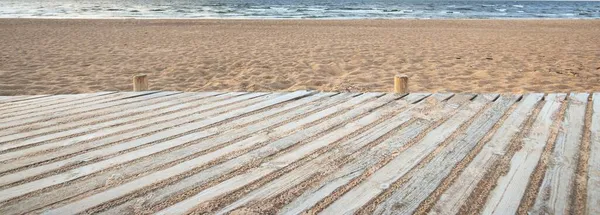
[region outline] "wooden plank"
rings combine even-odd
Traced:
[[[75,108],[82,105],[87,102],[92,101],[98,100],[104,98],[104,99],[111,98],[117,96],[125,96],[121,93],[109,92],[101,92],[103,93],[89,94],[67,95],[59,95],[53,97],[60,97],[65,98],[52,104],[45,103],[33,105],[26,105],[26,107],[18,107],[14,110],[0,111],[1,112],[9,112],[2,115],[2,120],[8,121],[8,118],[26,118],[35,115],[39,115],[39,113],[46,113],[51,110],[62,111],[66,111],[65,109],[71,108]],[[161,91],[156,93],[162,93]]]
[[[481,114],[462,132],[446,145],[439,149],[432,159],[421,167],[415,169],[408,174],[409,180],[392,192],[390,196],[376,207],[375,214],[407,214],[414,213],[419,204],[427,198],[431,193],[435,191],[456,165],[467,156],[472,149],[488,134],[496,123],[504,116],[506,112],[517,100],[519,96],[501,96],[492,106]]]
[[[501,115],[489,114],[485,106],[503,102],[504,97],[481,95],[461,105],[455,102],[469,95],[459,94],[446,101],[448,95],[436,94],[425,100],[413,93],[399,100],[398,95],[376,93],[357,96],[350,94],[317,94],[302,96],[277,104],[253,110],[247,108],[268,102],[279,95],[259,96],[217,106],[213,104],[229,100],[224,98],[202,103],[184,93],[173,97],[155,98],[154,102],[141,100],[136,103],[124,103],[106,108],[72,114],[29,125],[15,126],[0,131],[0,214],[46,213],[100,212],[106,214],[147,213],[162,209],[159,213],[186,213],[200,206],[208,206],[218,214],[272,211],[284,207],[278,213],[293,214],[312,212],[325,202],[323,214],[352,212],[377,198],[376,213],[410,213],[423,204],[465,157],[489,133],[490,139],[437,199],[429,214],[456,214],[489,170],[497,163],[520,135],[517,141],[524,146],[512,158],[507,175],[500,178],[482,208],[482,213],[515,213],[519,206],[540,161],[542,152],[549,152],[549,162],[540,183],[538,195],[528,213],[570,213],[580,144],[586,131],[585,117],[591,117],[591,134],[586,199],[587,214],[597,214],[600,201],[600,109],[600,92],[593,95],[591,116],[586,115],[588,93],[572,93],[565,103],[565,94],[550,94],[541,108],[529,133],[520,134],[528,117],[538,108],[541,94],[531,94],[524,97],[493,134],[490,129]],[[51,110],[44,103],[65,107],[48,96],[30,101],[33,108]],[[370,182],[376,193],[355,191]],[[568,105],[563,118],[555,118],[563,103]],[[5,145],[15,145],[34,140],[30,144],[2,150]],[[229,205],[211,205],[220,198],[225,198]],[[386,187],[399,180],[404,181],[390,190]],[[64,102],[76,95],[59,95]],[[478,116],[457,120],[459,114]],[[160,120],[135,118],[141,116],[155,116]],[[383,99],[391,101],[378,106],[373,104]],[[260,206],[276,198],[277,204]],[[347,195],[358,195],[343,203]],[[432,124],[439,125],[426,135]],[[343,210],[332,209],[338,203]],[[433,137],[433,132],[446,137]],[[556,141],[548,142],[556,134]],[[275,177],[267,182],[264,177]],[[262,186],[254,186],[258,180]],[[381,198],[384,192],[389,198]]]
[[[35,114],[25,115],[0,119],[4,122],[0,125],[0,129],[4,129],[16,126],[59,118],[78,113],[82,113],[86,112],[82,109],[88,109],[89,112],[89,106],[94,108],[90,110],[94,110],[112,107],[115,101],[121,100],[140,95],[130,95],[133,93],[117,93],[106,96],[102,99],[81,104],[59,108],[52,110],[42,111]],[[151,92],[141,92],[140,91],[141,95],[149,94]]]
[[[194,109],[185,109],[179,112],[170,112],[170,114],[148,119],[143,116],[138,116],[134,119],[128,119],[124,122],[130,121],[135,123],[124,124],[120,123],[121,119],[93,125],[96,127],[86,127],[87,131],[79,129],[68,130],[59,134],[62,136],[66,136],[78,133],[88,133],[82,136],[36,146],[23,149],[3,154],[0,154],[0,161],[11,159],[28,154],[38,153],[45,150],[55,149],[55,148],[74,145],[79,151],[81,147],[88,148],[93,148],[104,145],[142,135],[175,127],[179,125],[192,122],[202,118],[243,107],[253,102],[258,96],[261,101],[278,95],[274,94],[265,96],[261,93],[248,94],[231,98],[229,93],[224,95],[228,99],[206,104],[206,100],[189,104],[181,104],[187,107],[191,107]],[[66,152],[73,153],[71,149],[67,148],[53,154],[60,154]],[[80,142],[99,137],[104,136],[106,137],[81,144]],[[168,108],[171,109],[181,110],[182,106]],[[32,142],[37,140],[30,139],[28,144],[34,144]],[[109,126],[114,126],[107,129],[98,129]],[[115,136],[109,136],[113,134],[122,134]],[[220,99],[221,95],[213,98]],[[209,110],[209,109],[219,107],[222,108]],[[241,103],[231,103],[242,101]]]
[[[11,105],[4,105],[0,111],[0,120],[4,121],[5,118],[13,117],[14,113],[12,112],[27,110],[25,109],[31,108],[35,108],[48,104],[58,103],[68,97],[67,95],[51,95],[53,96],[48,96],[41,98],[32,100],[28,100],[19,102],[9,103],[7,103]]]
[[[281,108],[274,109],[253,115],[248,116],[223,125],[206,131],[210,133],[222,131],[226,131],[233,128],[233,127],[243,125],[261,119],[268,117],[271,115],[276,114],[319,99],[333,95],[329,93],[321,93],[314,96],[311,96],[288,104]],[[0,167],[0,172],[18,168],[58,157],[84,150],[88,150],[93,147],[97,147],[99,145],[93,142],[87,144],[80,144],[49,154],[45,154],[21,159],[13,161],[5,168]],[[77,163],[84,162],[91,157],[100,157],[111,153],[110,150],[103,150],[96,152],[92,152],[53,164],[55,168],[59,168],[70,163]],[[249,133],[255,132],[256,130],[252,128],[244,128],[245,130],[238,130],[228,135],[222,134],[224,139],[232,140]],[[298,111],[307,111],[321,106],[322,105],[328,105],[329,101],[326,102],[318,103],[308,107],[309,108],[301,108],[292,112],[294,114],[300,114],[304,112],[296,112]],[[331,101],[339,103],[353,94],[342,94],[334,97]],[[295,115],[287,114],[276,120],[272,120],[272,123],[277,123],[286,120]],[[184,151],[184,153],[194,153],[200,150],[197,148],[190,148],[189,151]],[[271,126],[266,121],[254,127]],[[218,142],[217,138],[213,143]],[[93,155],[89,153],[95,153]]]
[[[3,118],[5,114],[9,114],[13,111],[15,110],[19,110],[19,108],[25,108],[28,106],[35,106],[42,105],[46,103],[51,103],[54,101],[60,101],[60,100],[65,98],[67,96],[65,95],[47,95],[43,96],[36,99],[11,102],[9,101],[11,100],[15,100],[19,98],[28,98],[25,96],[16,96],[12,98],[14,99],[5,99],[4,103],[0,108],[0,118]]]
[[[147,96],[132,98],[129,103],[119,104],[107,110],[90,111],[81,114],[73,115],[55,120],[36,123],[34,125],[23,127],[15,127],[0,131],[0,143],[5,142],[13,141],[30,137],[44,135],[72,129],[116,119],[122,119],[139,114],[151,115],[156,114],[154,111],[160,111],[164,108],[198,100],[203,99],[221,94],[216,92],[210,92],[206,93],[182,93],[176,94],[166,93],[159,93],[151,94]],[[21,132],[25,130],[28,132]]]
[[[344,93],[327,99],[309,103],[298,108],[293,108],[299,105],[293,103],[305,103],[321,97],[327,97],[327,93],[320,93],[316,95],[308,97],[289,103],[282,107],[268,110],[257,114],[247,116],[229,123],[204,131],[196,132],[195,134],[225,130],[227,131],[211,138],[208,138],[194,143],[188,146],[177,149],[165,154],[158,155],[141,159],[132,164],[102,172],[101,174],[79,183],[77,191],[72,191],[63,189],[59,189],[29,198],[21,202],[20,204],[41,206],[50,204],[63,198],[69,198],[81,193],[103,187],[106,181],[116,174],[124,178],[144,174],[149,169],[155,168],[170,162],[176,161],[186,157],[203,155],[199,152],[205,151],[209,148],[221,145],[239,139],[239,138],[249,140],[239,141],[212,153],[213,156],[237,150],[242,150],[256,142],[253,138],[247,139],[255,133],[299,116],[323,109],[331,105],[338,105],[356,94]],[[28,211],[22,211],[11,206],[9,207],[0,208],[0,214],[8,212],[13,213],[23,213]],[[270,116],[270,115],[283,111],[283,115]],[[172,142],[182,141],[173,139]],[[256,121],[265,118],[266,120]],[[171,144],[167,142],[163,144]]]
[[[430,93],[410,93],[404,98],[403,99],[409,103],[411,104],[415,104],[427,98],[433,94]],[[454,94],[448,93],[437,93],[439,94],[435,94],[434,97],[439,98],[446,98],[447,96],[451,96]]]
[[[530,213],[535,214],[547,213],[556,214],[566,214],[570,213],[570,201],[575,181],[575,173],[579,157],[579,148],[583,133],[587,103],[589,95],[588,93],[570,93],[569,100],[565,116],[556,139],[549,163],[548,163],[544,178],[540,186],[538,195]]]
[[[170,107],[159,112],[151,112],[144,114],[138,115],[86,126],[25,140],[12,142],[0,146],[0,150],[15,148],[52,140],[63,137],[74,137],[31,147],[1,154],[0,155],[0,161],[4,161],[61,147],[69,146],[76,144],[77,151],[94,147],[98,147],[103,145],[141,135],[151,132],[179,125],[179,124],[193,121],[198,118],[190,117],[186,121],[179,123],[173,119],[183,116],[190,115],[195,113],[197,117],[204,117],[212,115],[219,111],[212,111],[204,112],[205,110],[223,105],[227,105],[232,103],[262,96],[265,94],[228,93],[223,95],[218,96],[182,104]],[[54,153],[45,155],[44,158],[49,159],[52,157],[62,156],[66,152],[74,153],[70,148],[63,149]],[[81,142],[103,136],[111,135],[116,133],[124,133],[124,135],[112,136],[81,144]],[[244,103],[231,106],[227,106],[222,109],[225,111],[239,107]],[[0,166],[0,172],[4,171],[13,167],[8,165]],[[142,129],[134,130],[125,135],[130,130],[149,125],[155,125]],[[156,124],[154,120],[158,120],[163,123]],[[87,134],[82,136],[75,136],[78,134]],[[171,113],[166,115],[162,113]],[[157,115],[160,116],[152,118]]]
[[[49,134],[45,136],[54,135],[49,137],[37,137],[37,140],[26,140],[35,143],[35,141],[39,142],[52,140],[48,138],[57,138],[56,136],[62,137],[60,133],[67,134],[63,136],[70,136],[83,132],[81,131],[89,132],[96,128],[113,126],[126,123],[132,119],[131,117],[120,118],[109,122],[102,122],[94,127],[91,127],[87,124],[83,124],[87,127],[81,127],[74,129],[67,126],[70,126],[62,121],[73,121],[73,119],[80,119],[87,120],[81,123],[91,122],[85,118],[96,118],[103,113],[111,112],[115,111],[113,108],[91,110],[96,108],[91,107],[91,109],[82,109],[82,112],[53,120],[44,122],[39,122],[29,125],[18,126],[0,131],[0,137],[17,133],[36,125],[43,126],[47,126],[59,123],[59,126],[54,127],[54,129],[60,131],[55,134]],[[161,113],[145,113],[139,116],[145,118],[136,118],[137,120],[150,119],[158,115],[167,114],[171,112],[212,102],[218,101],[245,94],[246,93],[227,93],[193,102],[183,103],[161,110]],[[115,104],[115,107],[121,107],[117,105],[125,105],[131,107],[134,109],[138,109],[141,101],[148,100],[152,103],[154,99],[175,94],[172,92],[160,92],[153,94],[147,95],[124,100]],[[117,108],[115,112],[120,112]],[[0,142],[5,142],[0,138]]]
[[[496,186],[488,198],[488,200],[483,208],[483,214],[499,213],[502,214],[512,214],[516,213],[529,181],[530,177],[537,166],[552,131],[552,127],[557,114],[559,114],[562,103],[567,94],[549,94],[546,98],[546,102],[535,121],[530,132],[523,139],[523,147],[515,153],[511,160],[509,173],[499,179]]]
[[[0,118],[14,117],[15,114],[13,112],[16,110],[20,111],[24,109],[42,107],[49,104],[58,103],[63,100],[67,98],[76,98],[85,97],[89,94],[80,94],[76,95],[61,95],[49,96],[42,98],[30,101],[30,102],[25,101],[23,102],[15,103],[15,105],[7,107],[1,110],[0,111]],[[101,92],[103,93],[113,95],[118,95],[118,92]]]
[[[116,98],[118,99],[136,96],[130,93],[114,92],[101,92],[103,93],[93,94],[60,95],[48,97],[50,100],[34,104],[26,104],[7,110],[2,110],[3,114],[0,120],[4,122],[8,122],[25,119],[37,116],[41,116],[50,113],[54,110],[59,111],[64,111],[84,105],[89,100],[96,102],[95,97],[100,97],[99,101],[104,101]],[[146,92],[149,93],[156,93],[154,92]]]
[[[501,156],[505,154],[507,149],[513,138],[515,138],[523,128],[528,117],[532,115],[535,108],[544,95],[540,93],[526,95],[520,103],[511,114],[506,119],[489,141],[455,180],[453,184],[442,194],[430,212],[433,214],[456,214],[460,208],[467,200],[479,182],[484,176],[486,172]]]
[[[121,144],[116,146],[93,151],[63,160],[25,170],[12,174],[0,177],[0,186],[11,183],[46,172],[56,170],[75,163],[82,163],[91,160],[95,160],[103,157],[109,155],[134,147],[139,146],[139,141],[132,141],[130,142]],[[227,132],[221,134],[223,138],[210,139],[181,149],[169,154],[175,155],[179,154],[188,155],[214,147],[219,145],[253,133],[271,125],[293,117],[289,115],[277,119],[261,123],[257,126],[246,127]],[[247,120],[256,120],[262,117],[268,117],[268,115],[262,114],[252,115],[243,118],[238,122],[237,120],[211,129],[190,134],[155,145],[146,150],[148,153],[161,147],[166,147],[170,148],[190,142],[196,139],[213,135],[219,132],[240,124]],[[160,158],[161,163],[170,160],[175,160],[186,156],[174,156],[171,158]],[[318,96],[307,97],[313,99],[317,99],[328,95],[324,93]],[[341,96],[337,98],[331,100],[340,102],[346,96]],[[315,105],[301,110],[308,110],[319,107],[319,105]],[[135,153],[139,154],[145,150],[139,150]],[[115,162],[119,162],[119,158],[114,158]],[[156,134],[157,137],[161,137],[161,134]],[[293,114],[301,114],[297,112]]]
[[[0,104],[5,102],[3,102],[4,100],[9,101],[9,99],[16,97],[18,96],[0,96]]]
[[[238,144],[249,146],[269,140],[269,137],[277,137],[275,133],[266,132],[264,133],[253,135],[249,138],[211,153],[186,161],[171,167],[136,179],[120,186],[59,208],[55,210],[50,211],[49,214],[53,214],[76,213],[95,206],[102,203],[137,190],[150,185],[167,179],[171,177],[185,172],[214,160],[231,152],[229,147],[236,148],[240,147]],[[353,115],[357,115],[382,105],[390,101],[394,97],[388,96],[368,103],[334,118],[318,124],[324,127],[312,127],[304,131],[297,132],[292,135],[274,142],[229,161],[211,168],[220,167],[226,164],[231,165],[233,160],[235,167],[262,157],[267,156],[292,145],[311,136],[315,135],[349,119]],[[209,176],[209,174],[205,174],[197,173],[205,177]],[[287,125],[294,125],[293,121]]]
[[[82,163],[87,161],[96,159],[125,150],[141,146],[148,143],[151,143],[170,136],[169,134],[174,133],[170,130],[156,133],[152,135],[106,148],[100,150],[92,151],[73,157],[33,168],[22,171],[15,174],[0,177],[0,186],[50,171],[56,170],[75,163]],[[7,168],[13,169],[18,168],[24,164],[31,164],[31,159],[26,158],[10,163]],[[11,157],[4,157],[4,155],[0,155],[0,159],[17,158],[22,155],[23,152],[28,152],[28,149],[24,149],[13,153],[7,153],[6,156],[11,155]],[[51,159],[54,155],[58,156],[65,151],[73,153],[73,149],[67,148],[51,155],[42,156],[43,159]],[[92,142],[91,145],[85,145],[86,148],[107,144],[107,142],[98,143]],[[172,147],[186,142],[177,142],[177,141],[185,138],[178,138],[171,142],[176,142]],[[214,134],[219,130],[209,132],[205,132],[207,136]],[[77,144],[74,148],[81,151],[81,146]],[[192,124],[187,127],[188,129],[197,128]],[[200,114],[199,117],[209,116],[211,114]],[[198,133],[196,133],[184,136],[185,137],[194,135]],[[181,131],[180,134],[186,132],[182,130],[176,130]],[[2,172],[7,169],[2,168]],[[33,161],[39,161],[39,155],[38,159]],[[25,162],[20,161],[25,159]],[[43,147],[43,145],[37,148]]]
[[[374,147],[357,152],[364,145],[377,139],[378,138],[369,135],[370,132],[366,132],[364,137],[358,136],[356,140],[352,140],[340,150],[340,152],[332,156],[331,160],[336,160],[337,154],[349,154],[354,153],[348,160],[352,161],[346,164],[341,168],[333,166],[318,165],[321,163],[331,163],[328,165],[335,165],[335,162],[329,162],[330,158],[323,158],[324,161],[317,159],[314,163],[309,163],[296,171],[305,173],[311,177],[310,173],[305,170],[315,169],[318,171],[326,171],[330,169],[339,169],[332,173],[325,172],[324,174],[328,174],[325,178],[319,181],[316,185],[312,186],[306,190],[297,198],[283,208],[279,213],[282,214],[299,214],[312,207],[317,203],[331,194],[337,189],[359,176],[370,167],[394,153],[412,139],[420,135],[435,122],[449,115],[456,113],[461,104],[472,97],[469,95],[459,95],[454,97],[437,109],[436,105],[432,105],[424,102],[423,106],[433,106],[428,115],[421,115],[422,108],[415,108],[398,116],[393,121],[418,117],[417,121],[408,125]],[[283,181],[289,176],[295,176],[292,174],[287,174],[282,177]],[[384,128],[386,133],[395,128]]]
[[[192,105],[193,109],[185,109],[182,111],[147,119],[147,115],[139,115],[128,118],[110,121],[80,128],[74,129],[30,139],[23,141],[12,142],[0,145],[0,152],[11,149],[30,145],[59,138],[81,134],[85,135],[37,146],[31,148],[23,149],[34,152],[70,145],[98,137],[105,136],[149,125],[156,124],[149,128],[159,127],[163,129],[190,122],[196,120],[200,117],[204,117],[226,109],[216,110],[209,112],[202,112],[213,108],[259,97],[264,96],[264,93],[254,93],[231,98],[226,100],[204,105],[204,102],[196,103],[199,107],[193,104],[185,104],[186,108]],[[169,121],[172,123],[165,123],[155,124],[158,122],[174,120],[180,117],[191,115],[195,113],[198,115],[194,117],[190,117],[176,121]],[[134,132],[142,132],[147,133],[155,130],[144,128]],[[0,154],[0,161],[6,160],[6,154]],[[182,106],[171,109],[181,110]],[[239,104],[232,106],[236,109]],[[105,138],[103,141],[109,140],[111,138]],[[101,128],[111,127],[106,130]],[[125,139],[122,135],[120,139]],[[134,122],[127,124],[123,123]]]
[[[475,102],[468,105],[467,108],[460,111],[447,121],[430,132],[420,141],[416,144],[402,152],[380,169],[375,172],[372,176],[349,191],[322,211],[324,213],[333,213],[337,214],[346,213],[350,213],[358,209],[385,190],[381,188],[394,182],[405,174],[439,146],[444,141],[458,129],[461,125],[465,123],[478,112],[478,110],[484,107],[487,102]],[[485,98],[476,97],[478,98],[487,101]]]
[[[159,149],[159,146],[155,145],[155,146],[142,149],[123,154],[111,159],[102,161],[70,170],[66,172],[8,188],[0,191],[0,202],[4,201],[51,186],[70,181],[102,170],[152,153]],[[304,91],[300,91],[287,94],[257,104],[246,107],[234,112],[229,112],[216,117],[203,120],[197,123],[198,128],[206,126],[222,121],[250,112],[262,109],[267,107],[273,105],[305,96],[310,94],[310,92]],[[160,139],[167,138],[173,135],[184,133],[182,130],[196,130],[189,127],[195,127],[189,124],[184,128],[178,128],[167,130],[168,131],[177,131],[170,133],[172,134],[163,136]],[[143,138],[135,140],[137,142],[143,142],[148,139],[153,138],[160,138],[153,135]],[[127,144],[120,144],[116,146],[122,146]]]
[[[588,159],[588,170],[587,193],[587,197],[586,206],[587,214],[600,214],[600,93],[593,93],[593,110],[590,129],[591,136],[590,140],[590,156]]]
[[[53,129],[48,127],[68,123],[75,123],[80,120],[95,122],[91,120],[96,120],[100,117],[105,117],[102,115],[118,112],[122,112],[126,111],[133,112],[140,112],[138,108],[143,108],[147,105],[153,105],[154,103],[158,103],[170,100],[174,100],[189,97],[194,97],[196,93],[165,92],[159,92],[151,94],[132,98],[121,104],[119,103],[109,109],[90,111],[78,114],[71,115],[53,120],[40,122],[34,124],[18,126],[2,130],[0,130],[0,137],[4,137],[8,135],[15,135],[20,133],[26,137],[28,133],[36,132],[41,129]],[[200,93],[200,95],[204,95],[206,93]],[[44,134],[48,132],[40,132]]]
[[[357,104],[361,103],[367,100],[375,97],[381,95],[381,93],[367,93],[353,99],[353,102],[344,103],[344,105],[340,105],[336,106],[320,111],[319,114],[312,115],[308,117],[299,120],[294,123],[301,124],[307,124],[315,121],[320,119],[324,116],[330,115],[339,111],[352,107]],[[298,126],[293,125],[291,126],[283,126],[276,129],[273,131],[284,134],[288,132],[294,131]]]
[[[186,213],[200,202],[204,202],[221,195],[240,188],[268,174],[283,168],[321,148],[333,143],[343,138],[353,132],[375,121],[384,115],[386,115],[398,107],[393,105],[387,108],[381,106],[387,104],[394,95],[388,94],[378,100],[356,108],[339,116],[309,128],[304,131],[299,132],[275,142],[273,144],[294,144],[300,141],[297,137],[306,138],[307,136],[317,134],[327,130],[340,123],[354,121],[344,126],[329,133],[315,140],[300,146],[293,151],[275,157],[267,163],[263,163],[256,168],[251,169],[242,174],[211,187],[201,192],[171,206],[157,213],[158,214],[179,214]],[[373,110],[373,112],[361,118],[354,120],[355,117]],[[289,146],[278,146],[274,148],[286,148]]]
[[[449,97],[453,94],[439,94],[431,98],[438,101],[437,103],[423,102],[409,107],[405,110],[396,114],[390,118],[350,139],[340,143],[338,147],[332,149],[316,158],[284,175],[266,184],[255,190],[233,203],[220,210],[217,214],[222,214],[227,213],[249,202],[264,200],[271,198],[301,183],[316,174],[330,169],[334,169],[334,161],[354,153],[363,147],[395,129],[421,114],[426,114],[433,110],[437,111],[436,106],[445,104],[446,108],[439,110],[441,114],[433,114],[438,118],[431,118],[426,122],[432,122],[436,121],[443,116],[442,114],[448,114],[457,108],[453,105],[464,102],[474,96],[466,95],[458,95],[466,99],[458,100],[454,100],[460,103],[439,103]],[[396,106],[406,107],[409,103],[400,103],[404,101],[400,101],[395,104],[386,106],[385,108],[400,109],[400,107],[393,107]],[[383,149],[388,149],[392,150],[404,144],[397,144],[402,141],[395,141],[391,144],[397,147],[387,146]],[[370,160],[377,160],[383,153],[379,152],[377,156],[370,157]],[[366,153],[362,153],[366,158]],[[270,163],[274,162],[280,164],[272,160]],[[297,150],[292,153],[297,153]]]
[[[384,117],[389,116],[408,105],[404,102],[399,103],[393,102],[392,104],[388,104],[361,118],[329,133],[311,142],[301,146],[293,151],[286,153],[274,158],[270,161],[262,164],[258,167],[250,170],[244,174],[236,177],[249,178],[260,178],[265,176],[268,174],[281,169],[299,160],[308,155],[315,156],[314,152],[318,150],[342,139],[364,127],[369,125]],[[233,191],[237,188],[247,185],[254,181],[248,180],[230,183],[229,180],[210,188],[212,190],[202,191],[208,196],[203,200],[200,193],[197,195],[199,202],[207,201],[214,197]],[[225,213],[224,211],[218,213]]]
[[[38,102],[33,100],[39,100],[43,98],[52,96],[54,95],[32,95],[30,96],[10,96],[10,98],[7,98],[1,102],[3,102],[3,107],[9,107],[16,104],[28,103],[32,103]]]
[[[0,112],[3,112],[2,118],[15,117],[25,115],[37,114],[44,111],[53,110],[60,110],[59,108],[69,107],[73,107],[73,105],[79,104],[101,99],[105,96],[109,96],[118,94],[115,92],[100,92],[96,93],[82,94],[68,95],[64,95],[52,96],[55,98],[61,98],[53,102],[49,102],[30,104],[23,106],[5,110],[0,110]]]
[[[280,116],[276,119],[270,120],[266,122],[261,122],[248,127],[240,128],[239,131],[234,130],[229,134],[219,135],[220,137],[216,139],[212,140],[208,140],[207,142],[219,142],[230,141],[241,137],[234,134],[240,133],[246,131],[250,131],[254,133],[258,131],[255,127],[262,127],[264,123],[272,125],[278,123]],[[160,202],[162,198],[166,198],[168,196],[172,193],[180,189],[175,188],[170,190],[170,192],[163,192],[160,194],[154,194],[157,198],[148,199],[144,202],[147,204],[154,204]],[[134,199],[124,204],[110,210],[105,213],[122,213],[136,203],[137,200]],[[298,116],[309,111],[298,109],[300,110],[295,110],[290,114],[294,114],[291,116]],[[342,100],[338,101],[331,100],[326,102],[333,104],[338,104],[345,99],[342,98]],[[293,124],[298,128],[303,126],[295,123]],[[279,136],[283,134],[276,134],[270,133],[274,136]],[[408,96],[407,99],[409,99],[414,96]],[[324,111],[320,111],[320,115]],[[227,137],[232,136],[231,139]],[[285,116],[281,117],[290,118]],[[198,143],[201,144],[207,144],[205,143]],[[189,150],[195,150],[194,148]]]

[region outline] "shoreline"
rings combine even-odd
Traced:
[[[366,17],[346,18],[335,18],[331,17],[323,18],[289,18],[267,17],[262,18],[254,17],[245,18],[241,17],[201,17],[195,18],[185,17],[181,18],[173,17],[0,17],[0,20],[9,20],[14,19],[21,20],[25,20],[29,19],[34,20],[191,20],[245,20],[289,20],[293,21],[304,20],[329,21],[342,21],[346,20],[350,21],[363,20],[455,20],[459,21],[478,20],[507,20],[512,21],[527,20],[540,21],[547,20],[551,21],[568,20],[576,21],[579,20],[600,20],[600,18],[591,17],[587,18],[545,18],[541,17],[505,18],[446,18],[437,17],[435,18],[401,17],[392,17],[388,18],[382,17],[364,18]]]
[[[600,20],[496,20],[478,19],[406,20],[402,19],[348,20],[184,19],[0,19],[0,95],[84,93],[102,91],[131,91],[131,76],[140,73],[149,74],[150,90],[201,91],[291,91],[307,89],[323,91],[390,92],[393,86],[393,76],[398,73],[410,75],[409,88],[410,92],[541,92],[600,91],[600,32]]]

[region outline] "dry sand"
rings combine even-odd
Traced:
[[[600,20],[356,20],[352,21],[278,20],[74,20],[0,19],[0,95],[75,93],[131,89],[131,76],[137,73],[149,74],[151,90],[206,91],[286,91],[304,89],[313,89],[327,91],[391,91],[393,74],[400,73],[410,75],[410,91],[455,92],[529,92],[600,91]]]

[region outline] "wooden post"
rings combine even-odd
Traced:
[[[147,91],[148,89],[148,80],[147,75],[137,75],[133,77],[133,91]]]
[[[398,93],[402,94],[404,93],[408,93],[408,76],[404,75],[396,75],[394,78],[394,93]]]

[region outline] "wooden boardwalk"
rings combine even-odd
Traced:
[[[54,214],[59,215],[88,213],[111,214],[177,214],[198,213],[221,214],[302,214],[410,214],[415,213],[446,214],[600,214],[600,93],[540,94],[438,94],[334,93],[303,91],[284,93],[206,92],[149,92],[104,92],[88,94],[0,97],[0,214]]]

